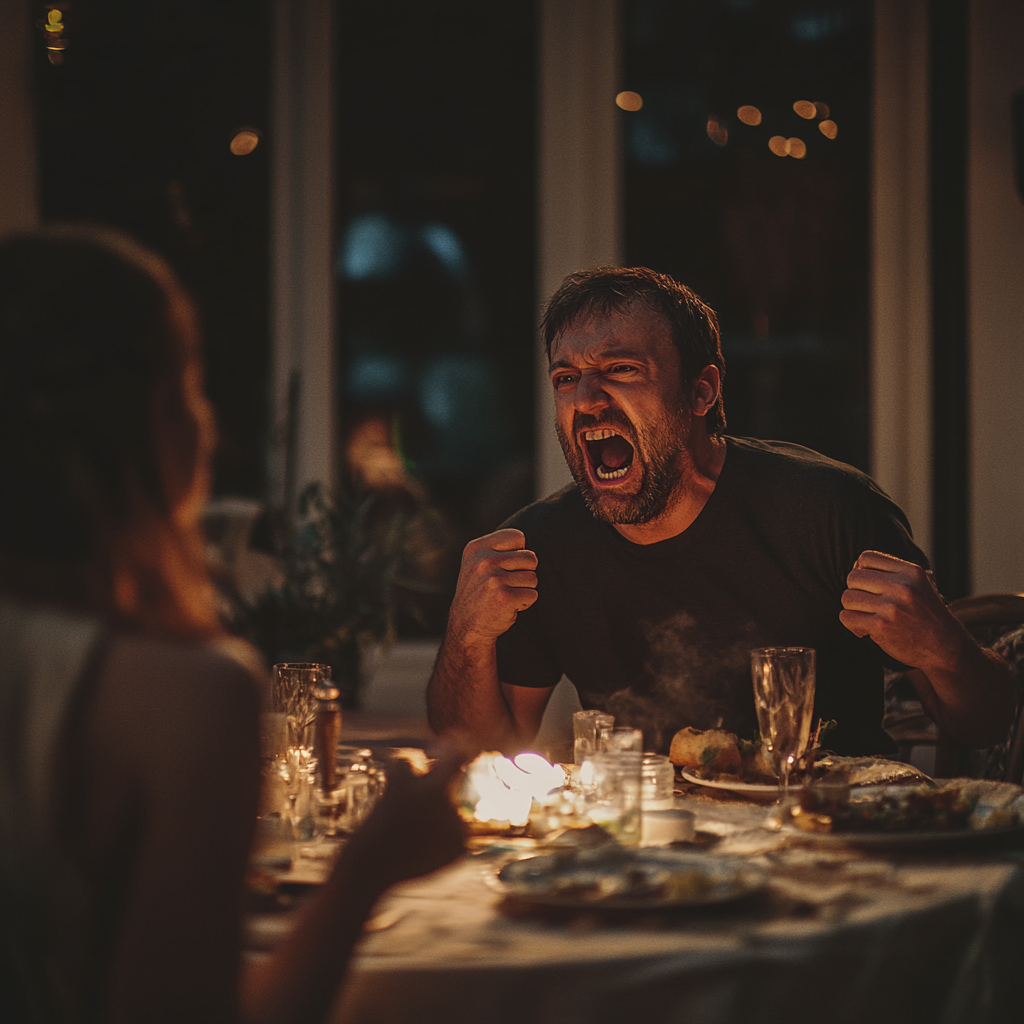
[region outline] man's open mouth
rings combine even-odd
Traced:
[[[612,482],[626,477],[632,465],[634,457],[634,448],[628,440],[611,428],[601,428],[581,432],[581,438],[594,474],[599,481]]]

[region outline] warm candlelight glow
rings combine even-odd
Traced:
[[[485,753],[477,757],[467,768],[466,792],[474,808],[474,818],[479,821],[505,823],[514,826],[524,826],[528,821],[533,801],[563,787],[565,783],[565,772],[536,753],[521,753],[511,760],[497,753]]]

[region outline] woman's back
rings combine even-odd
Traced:
[[[232,1016],[236,984],[240,880],[255,811],[257,683],[254,654],[242,645],[175,642],[106,629],[100,621],[57,609],[0,601],[0,704],[5,756],[0,771],[0,833],[5,945],[34,1019],[77,1020],[118,1015],[112,999],[138,1006],[148,990],[162,992],[162,1006],[152,1008],[152,1019],[187,1019],[190,1013],[221,1005],[225,1020]],[[168,997],[167,976],[180,978],[179,1001]]]

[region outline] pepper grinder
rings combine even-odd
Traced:
[[[342,721],[342,712],[338,699],[340,692],[333,684],[331,680],[322,678],[314,690],[314,697],[317,702],[314,743],[317,767],[321,789],[327,793],[332,792],[336,784],[337,749],[340,738]]]

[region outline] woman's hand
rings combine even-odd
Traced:
[[[406,761],[395,759],[387,769],[387,788],[380,802],[348,844],[346,853],[359,877],[372,881],[381,891],[397,882],[427,874],[448,864],[464,851],[465,828],[449,795],[450,783],[461,767],[465,756],[455,751],[445,751],[440,755],[431,771],[423,776],[416,777]]]

